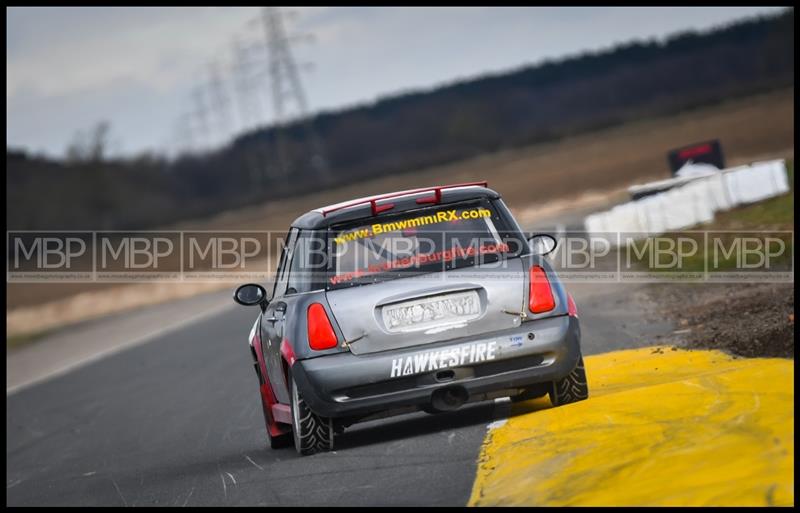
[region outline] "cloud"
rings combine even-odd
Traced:
[[[120,145],[116,150],[128,153],[136,152],[146,148],[163,147],[169,140],[173,127],[172,123],[164,123],[168,119],[175,119],[180,112],[181,95],[179,91],[160,91],[138,80],[114,80],[103,86],[54,95],[44,93],[32,84],[16,93],[8,101],[7,120],[8,146],[26,145],[38,151],[61,154],[79,130],[85,130],[104,120],[111,121],[111,135]],[[36,141],[32,145],[28,141]]]
[[[35,82],[44,94],[63,94],[89,87],[106,85],[121,78],[144,80],[161,89],[168,88],[183,80],[228,43],[229,35],[240,29],[245,21],[257,13],[256,8],[232,8],[228,9],[206,7],[197,9],[177,8],[63,8],[41,9],[11,8],[7,23],[9,46],[7,57],[7,98],[28,82]]]
[[[129,153],[163,144],[181,113],[188,108],[192,88],[208,81],[207,70],[211,59],[229,67],[233,36],[263,42],[263,25],[248,22],[259,15],[258,7],[47,8],[7,8],[7,143],[45,149],[51,153],[61,153],[76,129],[86,128],[100,119],[108,119]],[[301,77],[313,110],[330,109],[369,101],[402,90],[423,88],[489,72],[496,72],[633,39],[659,36],[689,28],[702,29],[738,18],[782,9],[757,7],[657,8],[568,8],[488,7],[442,8],[310,7],[296,9],[298,16],[287,19],[288,32],[312,32],[316,41],[292,46],[298,62],[314,62],[314,71]],[[265,106],[270,104],[265,61],[252,66],[262,74],[256,90]],[[270,109],[262,109],[262,123],[270,122]]]

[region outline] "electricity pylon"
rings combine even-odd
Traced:
[[[232,70],[234,78],[235,95],[240,121],[239,132],[247,132],[259,126],[265,111],[260,90],[256,88],[256,78],[262,71],[263,62],[259,64],[253,60],[254,50],[263,49],[261,45],[251,45],[240,38],[235,38],[233,42],[233,57]],[[259,194],[263,191],[267,180],[267,164],[271,152],[266,142],[261,139],[255,139],[244,149],[243,160],[248,173],[251,187]]]
[[[230,100],[218,63],[212,61],[209,65],[208,70],[209,81],[206,87],[208,93],[209,105],[210,109],[215,116],[216,123],[215,126],[218,137],[221,142],[225,142],[234,130]]]
[[[194,131],[195,135],[194,142],[205,139],[204,143],[208,144],[209,131],[208,112],[209,110],[202,86],[197,86],[192,89],[193,110],[190,114],[191,118],[195,123],[196,130]],[[202,148],[203,142],[198,145]]]
[[[322,144],[314,129],[311,118],[308,114],[307,104],[296,64],[291,52],[282,17],[282,13],[278,7],[264,7],[262,13],[262,21],[264,28],[269,61],[268,69],[273,103],[276,140],[276,151],[278,172],[286,183],[292,171],[288,151],[285,133],[285,126],[287,122],[285,104],[287,100],[293,101],[298,112],[299,118],[305,128],[310,157],[309,162],[321,183],[330,182],[330,175]]]
[[[252,47],[247,45],[241,38],[234,38],[233,43],[233,58],[232,71],[234,76],[235,96],[240,120],[239,131],[245,132],[257,125],[262,114],[259,95],[253,95],[254,80],[255,76],[253,63],[250,57]]]

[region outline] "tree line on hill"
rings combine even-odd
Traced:
[[[185,154],[173,159],[151,154],[109,159],[101,149],[109,127],[99,124],[94,138],[68,152],[68,158],[56,160],[7,147],[7,230],[80,229],[145,229],[256,203],[268,202],[341,184],[438,165],[486,153],[556,139],[636,119],[667,114],[741,96],[794,85],[794,41],[793,8],[779,14],[747,20],[705,32],[684,32],[662,41],[637,41],[602,50],[464,81],[425,92],[413,92],[382,99],[373,104],[320,113],[313,117],[313,124],[324,149],[324,161],[315,160],[305,124],[298,121],[281,129],[270,127],[240,135],[222,149],[201,154]],[[276,148],[280,138],[284,147],[287,172],[280,174]],[[319,170],[327,169],[327,181]]]

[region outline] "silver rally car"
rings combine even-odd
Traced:
[[[409,190],[359,199],[306,212],[292,223],[284,245],[270,298],[262,285],[246,284],[233,293],[236,303],[260,306],[261,311],[249,336],[270,446],[276,448],[292,444],[301,455],[333,449],[335,435],[353,423],[421,409],[433,413],[456,410],[465,403],[507,396],[519,401],[547,395],[555,407],[588,398],[588,387],[580,347],[580,329],[575,305],[544,256],[557,245],[550,235],[536,235],[527,240],[500,196],[483,182]]]

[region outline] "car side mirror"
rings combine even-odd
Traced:
[[[527,239],[532,254],[539,255],[547,255],[556,249],[557,245],[557,240],[552,236],[548,234],[536,234]]]
[[[257,284],[246,284],[238,287],[234,293],[233,298],[236,303],[246,306],[260,305],[265,308],[268,302],[266,290],[261,286]]]

